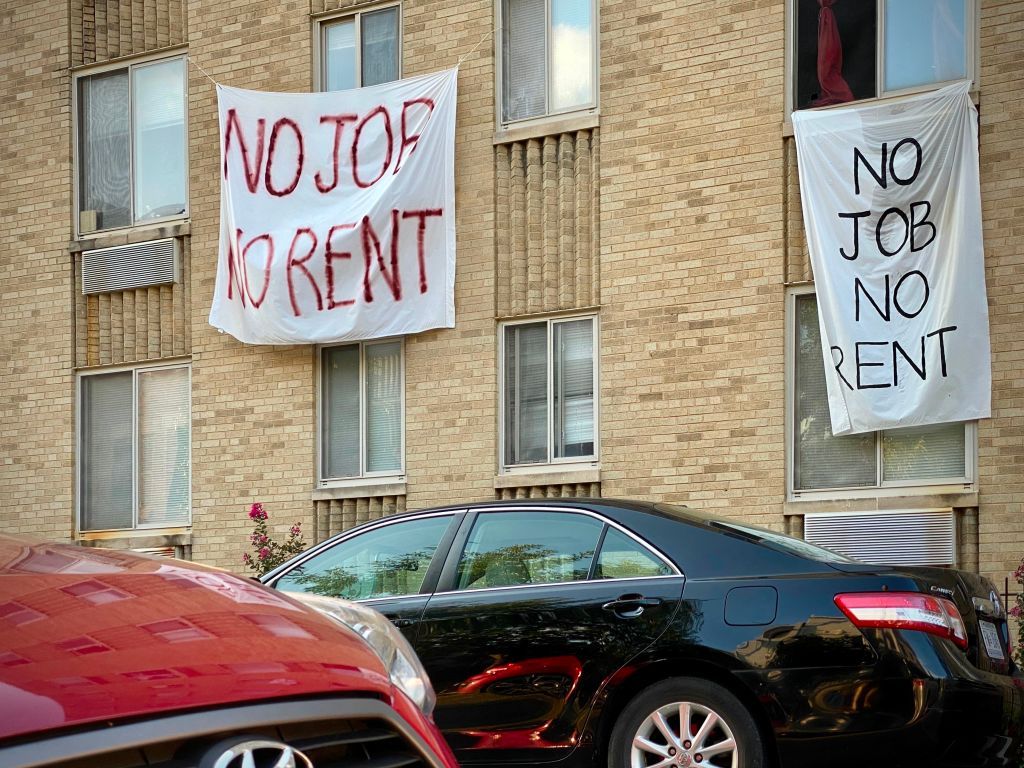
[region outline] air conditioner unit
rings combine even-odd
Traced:
[[[86,295],[119,291],[175,283],[180,259],[180,242],[176,237],[156,240],[82,252],[82,292]]]
[[[136,548],[131,551],[167,558],[177,558],[178,556],[176,547],[172,546],[165,547]]]
[[[804,518],[804,538],[808,541],[865,562],[878,564],[956,566],[956,516],[951,508],[940,509],[829,513],[807,513]]]

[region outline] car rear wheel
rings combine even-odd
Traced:
[[[635,697],[624,709],[615,723],[609,745],[609,768],[761,768],[765,765],[764,748],[755,722],[743,704],[724,687],[709,681],[692,678],[675,678],[650,686]]]

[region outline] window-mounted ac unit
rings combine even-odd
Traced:
[[[167,558],[177,558],[178,556],[176,547],[172,546],[165,547],[136,548],[131,551]]]
[[[948,566],[956,564],[956,518],[952,508],[922,510],[901,510],[849,513],[810,513],[804,516],[804,537],[807,541],[833,550],[865,562],[879,564]]]
[[[99,249],[82,251],[82,292],[86,295],[112,292],[173,283],[176,279],[180,254],[180,242],[176,237]]]

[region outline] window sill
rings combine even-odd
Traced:
[[[190,221],[186,219],[150,225],[142,225],[105,232],[89,233],[69,242],[68,247],[69,252],[76,253],[84,251],[118,246],[169,238],[185,237],[190,235]]]
[[[349,481],[336,481],[336,484],[315,488],[312,492],[312,501],[339,500],[386,496],[406,496],[406,483],[404,479],[397,480],[388,478],[372,478]]]
[[[784,515],[803,515],[809,513],[883,511],[890,510],[936,508],[976,508],[979,503],[979,496],[976,490],[934,488],[922,488],[919,493],[906,489],[878,489],[872,492],[862,492],[856,496],[835,494],[828,498],[821,492],[799,499],[790,499],[784,503]]]
[[[77,543],[84,546],[120,549],[145,549],[171,547],[190,547],[192,543],[190,528],[164,528],[162,529],[151,529],[93,532],[79,532],[76,537]]]
[[[493,142],[496,145],[523,141],[557,134],[597,128],[599,124],[599,115],[595,109],[582,113],[575,113],[563,115],[555,115],[541,118],[521,124],[515,123],[500,128],[494,133]]]
[[[542,468],[532,468],[528,471],[511,471],[495,476],[493,488],[497,489],[549,485],[599,483],[600,479],[600,468],[589,462],[583,465],[547,465]]]

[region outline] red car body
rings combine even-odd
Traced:
[[[76,735],[111,731],[120,723],[139,723],[178,714],[229,713],[223,730],[173,737],[163,749],[182,750],[193,735],[203,744],[244,727],[279,734],[284,731],[268,709],[246,724],[242,712],[262,710],[258,705],[271,701],[281,705],[317,701],[318,729],[331,718],[330,701],[338,701],[340,714],[361,709],[358,721],[378,723],[383,717],[430,768],[456,768],[455,760],[430,718],[392,684],[381,660],[362,639],[313,610],[254,581],[189,563],[116,551],[55,544],[0,536],[0,763],[4,765],[60,765]],[[63,744],[59,750],[38,749],[40,741]],[[288,722],[303,723],[296,710]],[[43,758],[24,758],[35,750]]]

